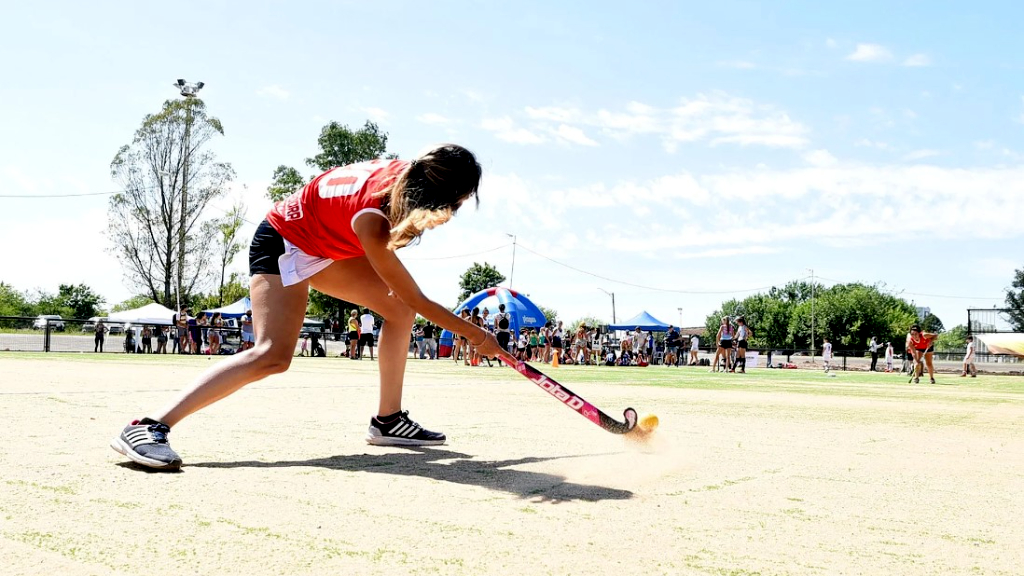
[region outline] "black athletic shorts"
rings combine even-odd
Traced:
[[[361,346],[367,345],[371,347],[375,346],[374,336],[372,333],[368,332],[362,334],[359,336],[358,345]]]
[[[563,343],[561,337],[555,336],[552,340],[552,347],[556,349],[562,349],[563,347]]]
[[[265,219],[257,228],[250,246],[249,257],[249,275],[266,274],[280,275],[278,258],[285,253],[284,239]]]
[[[719,344],[719,347],[727,349],[731,349],[732,347],[732,339],[722,339]]]
[[[747,340],[743,339],[739,340],[737,340],[737,348],[739,349],[746,350],[748,346],[748,344]]]

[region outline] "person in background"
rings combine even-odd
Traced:
[[[669,325],[665,340],[665,353],[663,363],[667,366],[679,366],[678,352],[680,337],[679,333],[674,326]]]
[[[699,338],[697,334],[693,334],[690,339],[690,366],[697,366],[699,363],[698,357],[699,353]]]
[[[174,341],[173,352],[179,354],[187,354],[188,350],[188,307],[182,306],[178,314],[174,315],[171,322],[174,326]]]
[[[712,366],[711,372],[717,372],[719,368],[719,360],[722,359],[725,364],[725,370],[727,371],[731,369],[730,359],[733,342],[734,331],[729,316],[722,316],[719,328],[715,338],[717,347]]]
[[[975,363],[975,352],[976,348],[973,335],[967,337],[967,345],[965,355],[963,361],[963,369],[960,377],[966,377],[969,373],[972,378],[977,376],[977,371]]]
[[[240,351],[244,351],[253,347],[255,342],[255,337],[253,329],[252,314],[252,310],[247,310],[240,320],[241,330],[240,328],[241,338]]]
[[[152,330],[149,325],[145,325],[142,330],[141,335],[141,352],[145,354],[153,354],[152,345]]]
[[[877,371],[877,363],[879,355],[879,351],[882,347],[875,336],[872,336],[869,345],[869,349],[871,356],[871,360],[870,371]]]
[[[431,360],[435,360],[437,355],[437,341],[435,337],[436,327],[430,322],[428,320],[422,328],[423,338],[420,354],[420,359],[428,358]]]
[[[885,346],[885,352],[886,372],[889,373],[893,372],[894,349],[891,342],[887,342]]]
[[[97,319],[94,329],[95,334],[94,341],[94,353],[102,353],[106,334],[108,329],[102,319]]]
[[[752,332],[746,324],[745,319],[742,315],[736,318],[737,327],[736,332],[736,359],[732,371],[733,373],[738,365],[741,373],[745,373],[746,359],[746,353],[748,345],[748,339],[752,336]]]
[[[471,354],[468,339],[465,335],[459,334],[453,334],[452,338],[453,344],[453,350],[452,355],[453,361],[457,364],[461,353],[463,361],[466,366],[470,365],[469,359]],[[470,321],[470,310],[464,307],[460,312],[460,318],[466,321]]]
[[[495,314],[493,320],[495,328],[495,336],[499,344],[505,351],[510,351],[515,348],[514,344],[510,349],[510,342],[512,341],[511,316],[506,310],[506,305],[503,303],[499,305],[499,312]]]
[[[223,337],[223,318],[220,312],[214,312],[210,321],[210,328],[208,329],[207,338],[209,345],[209,354],[214,355],[219,355],[221,349]]]
[[[540,340],[543,347],[542,357],[541,362],[548,363],[552,361],[552,346],[554,338],[554,331],[552,322],[547,321],[541,331],[541,336]]]
[[[358,354],[361,359],[364,346],[369,346],[370,360],[374,360],[374,327],[375,319],[373,315],[369,310],[364,308],[363,313],[360,317],[360,334],[358,344]]]
[[[156,326],[157,341],[157,345],[156,354],[167,354],[167,339],[168,341],[167,328],[164,326]]]
[[[126,326],[125,330],[124,351],[131,354],[136,353],[136,341],[135,336],[134,327]]]
[[[822,347],[822,358],[824,369],[826,373],[830,371],[831,367],[832,355],[832,345],[828,337],[824,337]]]
[[[359,359],[358,352],[358,344],[360,336],[359,331],[360,327],[357,315],[358,315],[358,311],[353,309],[350,314],[347,324],[348,328],[348,333],[349,357],[354,360]]]

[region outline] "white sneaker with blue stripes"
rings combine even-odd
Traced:
[[[442,433],[427,430],[408,417],[408,411],[402,411],[396,414],[385,417],[383,421],[376,416],[371,419],[366,438],[367,444],[382,446],[414,446],[443,445],[446,441],[446,436]]]

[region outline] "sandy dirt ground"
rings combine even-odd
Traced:
[[[129,420],[163,404],[213,359],[122,361],[0,358],[0,556],[4,575],[187,574],[319,575],[334,574],[712,575],[957,574],[1016,575],[1024,573],[1024,395],[941,387],[925,388],[910,402],[890,379],[872,397],[721,389],[681,389],[581,383],[574,390],[612,414],[628,405],[660,415],[661,427],[654,443],[641,449],[595,427],[507,368],[477,379],[486,368],[458,368],[449,363],[411,362],[405,401],[415,419],[450,435],[444,448],[408,450],[367,446],[362,438],[378,394],[375,365],[341,360],[295,363],[292,372],[255,384],[179,424],[170,438],[187,463],[180,473],[149,473],[128,463],[107,444]]]

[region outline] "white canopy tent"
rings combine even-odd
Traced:
[[[110,322],[116,322],[136,324],[163,325],[171,325],[173,316],[176,314],[173,310],[167,308],[157,303],[151,303],[136,309],[113,313],[108,316]]]

